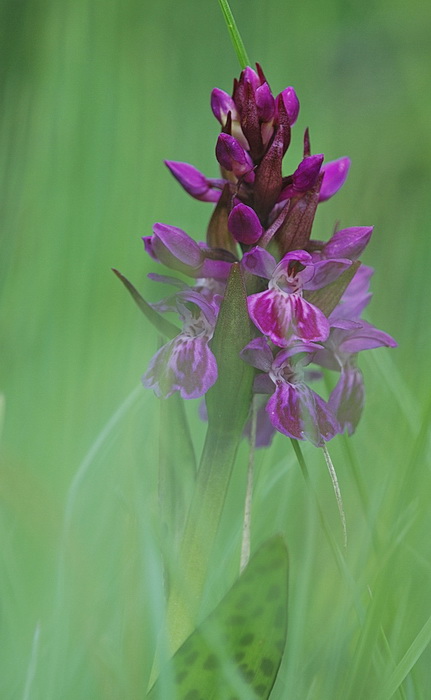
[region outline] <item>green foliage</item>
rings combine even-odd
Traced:
[[[192,700],[248,700],[269,697],[280,664],[286,641],[287,623],[288,566],[286,547],[281,537],[275,537],[264,544],[252,558],[243,573],[211,615],[196,629],[175,654],[166,672],[174,680],[169,695],[171,699]],[[164,699],[167,691],[159,679],[148,694],[148,700]]]
[[[157,460],[160,433],[170,439],[168,424],[159,426],[160,404],[139,386],[132,402],[125,402],[157,348],[157,333],[136,310],[110,270],[114,266],[126,272],[147,300],[156,301],[169,292],[145,278],[155,265],[144,254],[139,236],[149,234],[154,220],[179,226],[198,239],[203,239],[212,208],[187,197],[163,167],[163,158],[191,162],[210,177],[218,177],[213,151],[219,128],[207,104],[213,85],[229,91],[239,68],[217,3],[78,0],[5,0],[0,5],[0,141],[2,209],[0,256],[0,390],[5,399],[0,461],[1,615],[0,697],[33,700],[120,700],[145,697],[156,645],[165,646],[164,578],[159,553],[166,543],[158,518]],[[313,153],[324,152],[327,160],[349,154],[353,166],[343,190],[319,208],[312,238],[328,240],[338,219],[341,226],[375,225],[363,262],[375,268],[368,319],[397,338],[397,351],[376,350],[360,360],[367,391],[365,413],[357,432],[350,440],[339,437],[328,445],[343,495],[349,540],[343,568],[336,559],[288,442],[278,435],[269,451],[257,453],[252,523],[253,548],[278,531],[288,542],[290,562],[289,640],[270,700],[356,700],[361,699],[428,700],[431,683],[431,648],[428,642],[431,578],[429,533],[431,480],[429,452],[431,327],[429,313],[431,255],[429,210],[431,93],[429,83],[431,5],[423,2],[382,1],[231,2],[251,59],[260,61],[274,91],[295,85],[302,105],[285,171],[293,171],[301,157],[303,129],[309,125]],[[211,610],[237,577],[247,451],[245,440],[240,446],[210,571],[206,610]],[[330,533],[341,540],[338,514],[321,452],[306,445],[303,453]],[[196,401],[186,405],[196,456],[201,452],[206,426],[198,417]]]

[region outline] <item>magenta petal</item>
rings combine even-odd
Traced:
[[[186,399],[197,398],[205,394],[217,379],[217,367],[215,358],[208,346],[208,339],[203,336],[192,338],[180,335],[161,348],[152,359],[148,369],[142,380],[145,387],[153,389],[157,396],[165,398],[180,390],[181,397]]]
[[[265,338],[259,337],[254,339],[244,347],[240,354],[240,355],[244,361],[253,366],[266,372],[270,371],[273,360],[273,356],[271,351]]]
[[[348,157],[343,157],[336,160],[325,163],[322,168],[324,175],[322,184],[319,195],[319,202],[325,201],[331,197],[343,186],[348,174],[351,162]]]
[[[143,236],[142,238],[144,245],[145,250],[150,257],[154,260],[158,262],[160,262],[154,250],[153,243],[153,236]]]
[[[270,89],[268,83],[264,82],[261,86],[256,89],[255,96],[258,115],[261,122],[269,122],[273,118],[275,111],[275,101]]]
[[[232,120],[238,120],[239,117],[237,111],[234,101],[226,92],[218,88],[214,88],[211,94],[211,108],[216,119],[224,126],[226,123],[227,116],[230,111]]]
[[[240,264],[249,272],[257,276],[269,279],[271,278],[276,267],[276,262],[273,256],[265,249],[256,246],[256,247],[244,254]]]
[[[323,312],[296,294],[286,294],[276,289],[271,289],[248,297],[248,306],[250,317],[258,328],[271,339],[274,344],[280,347],[287,347],[293,335],[306,341],[314,341],[325,340],[329,334],[329,323]]]
[[[316,183],[324,158],[324,154],[315,155],[304,158],[292,176],[294,189],[303,192],[313,187]]]
[[[373,227],[352,227],[335,232],[324,248],[324,253],[327,258],[348,258],[353,261],[357,259],[366,247],[369,241],[373,231]]]
[[[234,137],[222,132],[218,138],[216,148],[216,156],[219,163],[225,170],[235,172],[233,173],[239,177],[248,173],[253,170],[253,163],[249,155]]]
[[[300,104],[297,96],[295,91],[293,87],[288,87],[283,90],[281,94],[287,114],[289,118],[289,122],[291,126],[296,122],[298,116]]]
[[[166,165],[172,174],[182,186],[188,194],[201,201],[217,202],[221,194],[221,181],[217,180],[209,180],[199,171],[193,166],[187,163],[172,161],[165,161]]]
[[[303,422],[301,416],[301,409],[300,396],[297,387],[280,381],[277,385],[276,390],[267,403],[266,410],[274,427],[280,432],[294,439],[305,439],[303,432]]]
[[[197,242],[195,241],[182,230],[174,226],[167,225],[160,223],[156,223],[153,227],[154,234],[152,244],[153,250],[159,260],[163,263],[169,266],[172,258],[192,267],[198,267],[203,259],[202,252]]]
[[[199,277],[206,278],[211,278],[223,280],[227,279],[231,271],[232,263],[220,260],[216,260],[209,258],[205,258],[199,270]]]
[[[292,306],[289,295],[283,293],[273,289],[249,296],[248,299],[248,308],[251,319],[260,330],[271,339],[273,343],[281,347],[285,347],[288,343],[293,331],[291,323],[292,319]]]
[[[338,382],[331,394],[328,403],[331,409],[340,423],[342,430],[346,430],[350,436],[355,430],[359,422],[363,409],[365,397],[364,387],[362,375],[359,369],[355,367],[348,367],[342,371]]]
[[[321,310],[298,295],[293,294],[289,297],[292,308],[292,323],[294,330],[296,336],[306,341],[314,341],[325,340],[329,337],[330,325],[328,320]]]
[[[205,176],[193,166],[187,163],[183,162],[170,161],[166,160],[165,163],[172,174],[186,190],[190,194],[195,197],[198,197],[202,195],[207,191],[208,187]]]
[[[316,290],[326,286],[337,279],[346,269],[352,265],[351,259],[339,259],[337,260],[325,260],[314,263],[314,273],[311,279],[304,283],[304,288],[310,290]]]
[[[354,354],[363,350],[372,349],[379,347],[396,347],[397,343],[390,335],[378,329],[365,321],[361,321],[361,326],[351,331],[346,339],[340,343],[339,350],[344,353]]]
[[[290,437],[303,440],[307,439],[317,446],[322,446],[324,442],[333,438],[340,430],[339,424],[324,400],[304,384],[293,385],[285,382],[279,382],[275,392],[270,398],[267,405],[267,410],[272,423],[276,429]]]

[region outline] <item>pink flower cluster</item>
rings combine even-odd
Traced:
[[[364,350],[397,344],[391,337],[360,318],[370,299],[369,286],[372,269],[356,262],[371,238],[372,227],[354,227],[337,230],[327,242],[310,238],[317,205],[333,196],[344,185],[351,162],[346,157],[325,163],[323,154],[311,155],[308,129],[304,134],[303,158],[291,175],[282,175],[282,165],[299,111],[299,101],[292,86],[274,97],[259,64],[256,71],[247,67],[234,82],[232,97],[218,88],[212,91],[211,107],[222,128],[214,150],[220,167],[220,178],[208,178],[188,163],[166,161],[169,170],[192,197],[215,204],[205,242],[197,242],[178,227],[155,223],[152,236],[144,237],[145,249],[153,259],[191,279],[190,284],[181,279],[151,274],[151,278],[172,284],[179,290],[167,300],[152,305],[159,311],[177,311],[183,323],[183,331],[156,353],[142,382],[162,398],[178,390],[184,398],[202,397],[217,380],[217,363],[210,345],[232,263],[239,263],[249,288],[248,311],[258,336],[243,349],[240,357],[258,370],[253,389],[263,397],[263,410],[259,411],[258,445],[268,444],[274,430],[319,446],[344,430],[353,433],[361,415],[364,399],[363,379],[357,364],[357,354]],[[327,401],[309,387],[309,383],[320,376],[323,367],[339,372],[339,378]],[[334,305],[329,309],[319,302],[338,282]]]

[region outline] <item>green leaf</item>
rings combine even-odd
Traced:
[[[185,519],[193,491],[197,469],[195,453],[185,410],[184,401],[177,392],[166,399],[160,400],[159,474],[159,491],[160,517],[165,532],[169,540],[169,548],[174,547],[179,541],[182,535]]]
[[[181,332],[179,328],[165,319],[148,304],[129,280],[125,277],[117,270],[113,268],[113,272],[121,281],[129,292],[137,305],[142,312],[157,330],[164,336],[169,339],[173,339],[175,337]]]
[[[165,700],[166,696],[173,700],[252,700],[256,698],[268,698],[275,682],[285,646],[287,631],[288,575],[288,558],[285,544],[282,536],[275,536],[264,544],[251,559],[242,574],[218,606],[190,636],[179,649],[163,671],[163,675],[156,683],[147,695],[148,700]]]
[[[347,287],[353,278],[360,265],[360,261],[356,261],[347,269],[333,282],[321,289],[314,291],[305,293],[304,296],[309,302],[321,309],[327,317],[335,308],[339,302]]]

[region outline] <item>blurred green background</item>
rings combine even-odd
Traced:
[[[156,220],[179,226],[200,240],[212,206],[187,198],[163,166],[163,158],[189,161],[212,177],[218,176],[213,150],[219,128],[209,109],[209,94],[214,85],[229,91],[239,68],[216,0],[150,3],[146,0],[2,0],[0,7],[1,154],[0,389],[3,395],[0,486],[3,563],[1,568],[2,652],[1,698],[143,698],[154,618],[154,597],[161,594],[149,518],[141,511],[153,507],[155,453],[157,449],[157,401],[138,390],[120,421],[120,437],[84,461],[109,420],[137,386],[158,341],[110,270],[114,265],[129,277],[149,300],[159,293],[145,277],[153,266],[145,256],[140,239]],[[430,277],[431,74],[431,5],[422,2],[329,0],[304,2],[232,0],[232,7],[251,59],[261,62],[274,92],[295,85],[302,107],[284,171],[297,167],[303,128],[309,125],[313,152],[324,152],[328,160],[348,154],[354,163],[343,191],[319,210],[313,236],[328,238],[337,220],[344,226],[375,224],[375,234],[363,260],[376,268],[369,319],[399,340],[397,351],[377,351],[362,363],[368,392],[365,417],[351,443],[368,501],[368,523],[378,523],[383,548],[377,556],[364,543],[355,486],[343,469],[344,441],[332,448],[354,536],[351,556],[360,570],[394,585],[382,604],[395,660],[400,659],[431,612],[430,542],[430,466],[427,457],[431,370]],[[285,688],[296,687],[296,698],[375,697],[358,694],[360,685],[320,685],[318,667],[347,669],[343,654],[348,647],[339,625],[331,638],[313,628],[325,624],[325,611],[334,606],[334,573],[326,572],[313,600],[314,614],[304,602],[303,658],[298,650]],[[301,561],[301,510],[291,494],[284,502],[278,492],[276,527],[292,531],[293,568]],[[284,475],[291,448],[280,436],[269,456],[262,458],[262,495]],[[431,682],[425,659],[401,697],[420,698]],[[320,457],[316,473],[327,491],[328,511],[337,531],[336,510]],[[392,567],[380,553],[399,536],[402,553]],[[64,521],[75,521],[64,565]],[[304,496],[300,474],[288,493]],[[314,657],[307,646],[314,635],[322,635]],[[354,678],[367,676],[368,668],[351,668]],[[262,532],[275,530],[261,512]],[[193,423],[201,441],[202,426]]]

